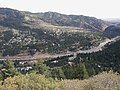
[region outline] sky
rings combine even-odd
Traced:
[[[25,11],[36,12],[34,13],[39,12],[44,12],[51,11],[60,13],[65,14],[69,14],[82,15],[91,16],[99,18],[120,18],[120,13],[119,8],[120,10],[120,5],[119,5],[120,0],[0,0],[0,7],[4,7],[5,9],[5,7],[15,9],[22,11]]]

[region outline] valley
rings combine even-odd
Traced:
[[[66,15],[53,12],[39,13],[35,14],[37,13],[24,12],[12,9],[6,8],[1,8],[0,11],[0,15],[2,19],[0,19],[0,40],[1,38],[0,45],[0,55],[3,56],[15,56],[21,54],[33,55],[37,53],[37,52],[43,54],[56,54],[67,53],[68,51],[73,52],[80,50],[90,49],[90,48],[98,46],[105,38],[108,38],[102,34],[104,33],[102,33],[105,27],[109,26],[107,23],[101,20],[96,19],[98,18],[84,16],[80,15],[76,15],[70,16],[72,15]]]
[[[90,48],[92,49],[85,50],[81,50],[74,52],[68,52],[65,54],[66,53],[62,54],[55,54],[51,55],[49,54],[45,54],[30,56],[31,55],[25,56],[20,56],[22,57],[16,56],[12,56],[14,57],[8,56],[4,57],[0,57],[0,61],[3,61],[8,59],[11,60],[16,61],[14,60],[23,61],[29,61],[36,60],[40,58],[54,58],[66,56],[74,55],[74,57],[78,54],[84,54],[85,52],[85,54],[89,53],[93,53],[97,52],[102,51],[103,47],[104,49],[104,46],[108,44],[109,46],[111,42],[112,43],[113,43],[117,41],[118,40],[120,40],[120,36],[116,36],[116,37],[110,39],[106,39],[102,42],[96,47]]]
[[[119,82],[120,66],[120,23],[106,21],[99,19],[95,17],[80,15],[68,15],[55,12],[42,12],[34,13],[27,11],[21,11],[9,8],[0,8],[0,90],[17,90],[33,90],[31,89],[38,90],[96,90],[112,90],[118,90],[120,86]],[[5,87],[8,85],[10,87]]]

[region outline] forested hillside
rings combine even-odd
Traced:
[[[120,69],[119,71],[120,65],[120,40],[118,40],[118,41],[111,44],[107,44],[102,51],[96,52],[95,53],[77,54],[77,55],[75,58],[73,55],[69,56],[60,57],[46,61],[45,62],[48,66],[53,67],[61,67],[66,77],[67,78],[71,79],[72,78],[80,78],[81,75],[81,79],[84,78],[84,75],[90,76],[95,75],[101,72],[106,71],[112,70],[116,72],[120,73]],[[72,74],[69,74],[70,73]],[[85,77],[86,79],[86,76]]]
[[[0,8],[0,40],[1,38],[0,45],[0,55],[3,56],[13,56],[23,53],[21,54],[33,55],[37,52],[42,53],[54,54],[59,53],[65,53],[69,51],[76,51],[82,49],[88,49],[92,47],[96,46],[106,38],[100,31],[102,31],[108,24],[105,22],[101,20],[91,17],[83,16],[69,15],[65,15],[57,13],[52,12],[40,13],[33,13],[21,11],[16,10],[7,8]]]
[[[120,34],[120,25],[118,24],[116,25],[112,25],[106,28],[104,32],[104,34],[108,36],[108,37],[112,37],[119,36]]]
[[[19,64],[17,64],[12,62],[13,61],[7,60],[6,62],[5,60],[1,66],[0,77],[0,90],[32,90],[30,89],[39,90],[75,90],[96,90],[106,90],[110,89],[115,90],[119,90],[120,86],[120,75],[117,73],[112,72],[114,71],[103,72],[95,76],[93,74],[93,76],[89,78],[87,77],[87,73],[84,72],[86,72],[85,67],[82,63],[77,71],[78,70],[80,71],[78,77],[78,79],[66,80],[64,74],[60,68],[49,68],[45,65],[40,62],[31,62],[31,64],[34,63],[33,66],[35,67],[31,70],[33,71],[29,71],[29,69],[25,68],[25,67],[28,63],[22,63],[20,64],[25,66],[24,67],[24,68],[21,68],[22,72],[25,70],[27,71],[26,75],[25,73],[18,72],[18,69],[15,69],[14,65],[15,64],[15,66]],[[81,80],[82,75],[83,75],[85,79],[83,80]],[[73,74],[74,73],[69,73],[69,76]],[[68,67],[68,71],[70,70]],[[30,61],[29,64],[30,66]],[[83,69],[84,67],[84,71]],[[20,65],[19,66],[20,68]]]

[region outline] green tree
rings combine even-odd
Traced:
[[[57,87],[57,82],[51,78],[47,78],[43,75],[32,73],[30,74],[22,75],[22,74],[15,76],[11,78],[12,77],[9,77],[3,81],[3,85],[0,81],[0,90],[60,90],[58,86]]]
[[[73,79],[75,76],[75,66],[71,66],[67,65],[65,66],[63,66],[62,69],[65,75],[66,79]]]
[[[3,80],[7,78],[8,77],[13,77],[13,76],[18,74],[17,70],[15,69],[14,64],[12,61],[8,60],[7,60],[3,62],[3,65],[1,70],[1,74],[3,78]]]
[[[89,76],[97,75],[96,74],[96,72],[94,68],[93,67],[89,69],[88,70]]]
[[[1,72],[0,75],[0,81],[3,80],[3,77]]]
[[[81,63],[78,65],[77,66],[75,73],[76,74],[75,78],[84,79],[90,78],[89,77],[89,76],[85,66],[83,63]]]
[[[52,69],[51,73],[53,78],[61,79],[65,79],[65,76],[63,70],[60,68],[55,68],[53,69]]]
[[[30,49],[29,52],[29,53],[32,57],[36,52],[36,50],[34,49]]]
[[[44,62],[40,62],[40,61],[36,63],[35,63],[33,67],[33,71],[36,71],[36,73],[41,74],[46,76],[50,76],[50,72],[49,69],[51,69],[47,66],[45,66],[47,65],[42,63]]]

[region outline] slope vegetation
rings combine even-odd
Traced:
[[[6,79],[6,80],[0,83],[0,90],[119,90],[120,88],[120,76],[116,74],[110,73],[102,73],[86,80],[61,80],[63,81],[58,80],[54,80],[50,78],[47,78],[42,75],[33,74],[23,75],[16,76],[12,78],[11,77]]]
[[[106,22],[103,21],[92,17],[82,16],[65,15],[52,12],[42,13],[33,13],[20,11],[7,8],[0,8],[0,40],[1,38],[0,45],[0,52],[1,56],[12,55],[12,56],[15,55],[23,53],[34,55],[36,52],[43,53],[55,54],[56,53],[65,53],[69,51],[75,51],[81,49],[87,49],[97,45],[105,38],[99,30],[100,31],[107,26]],[[73,25],[75,24],[75,21],[77,25]]]

